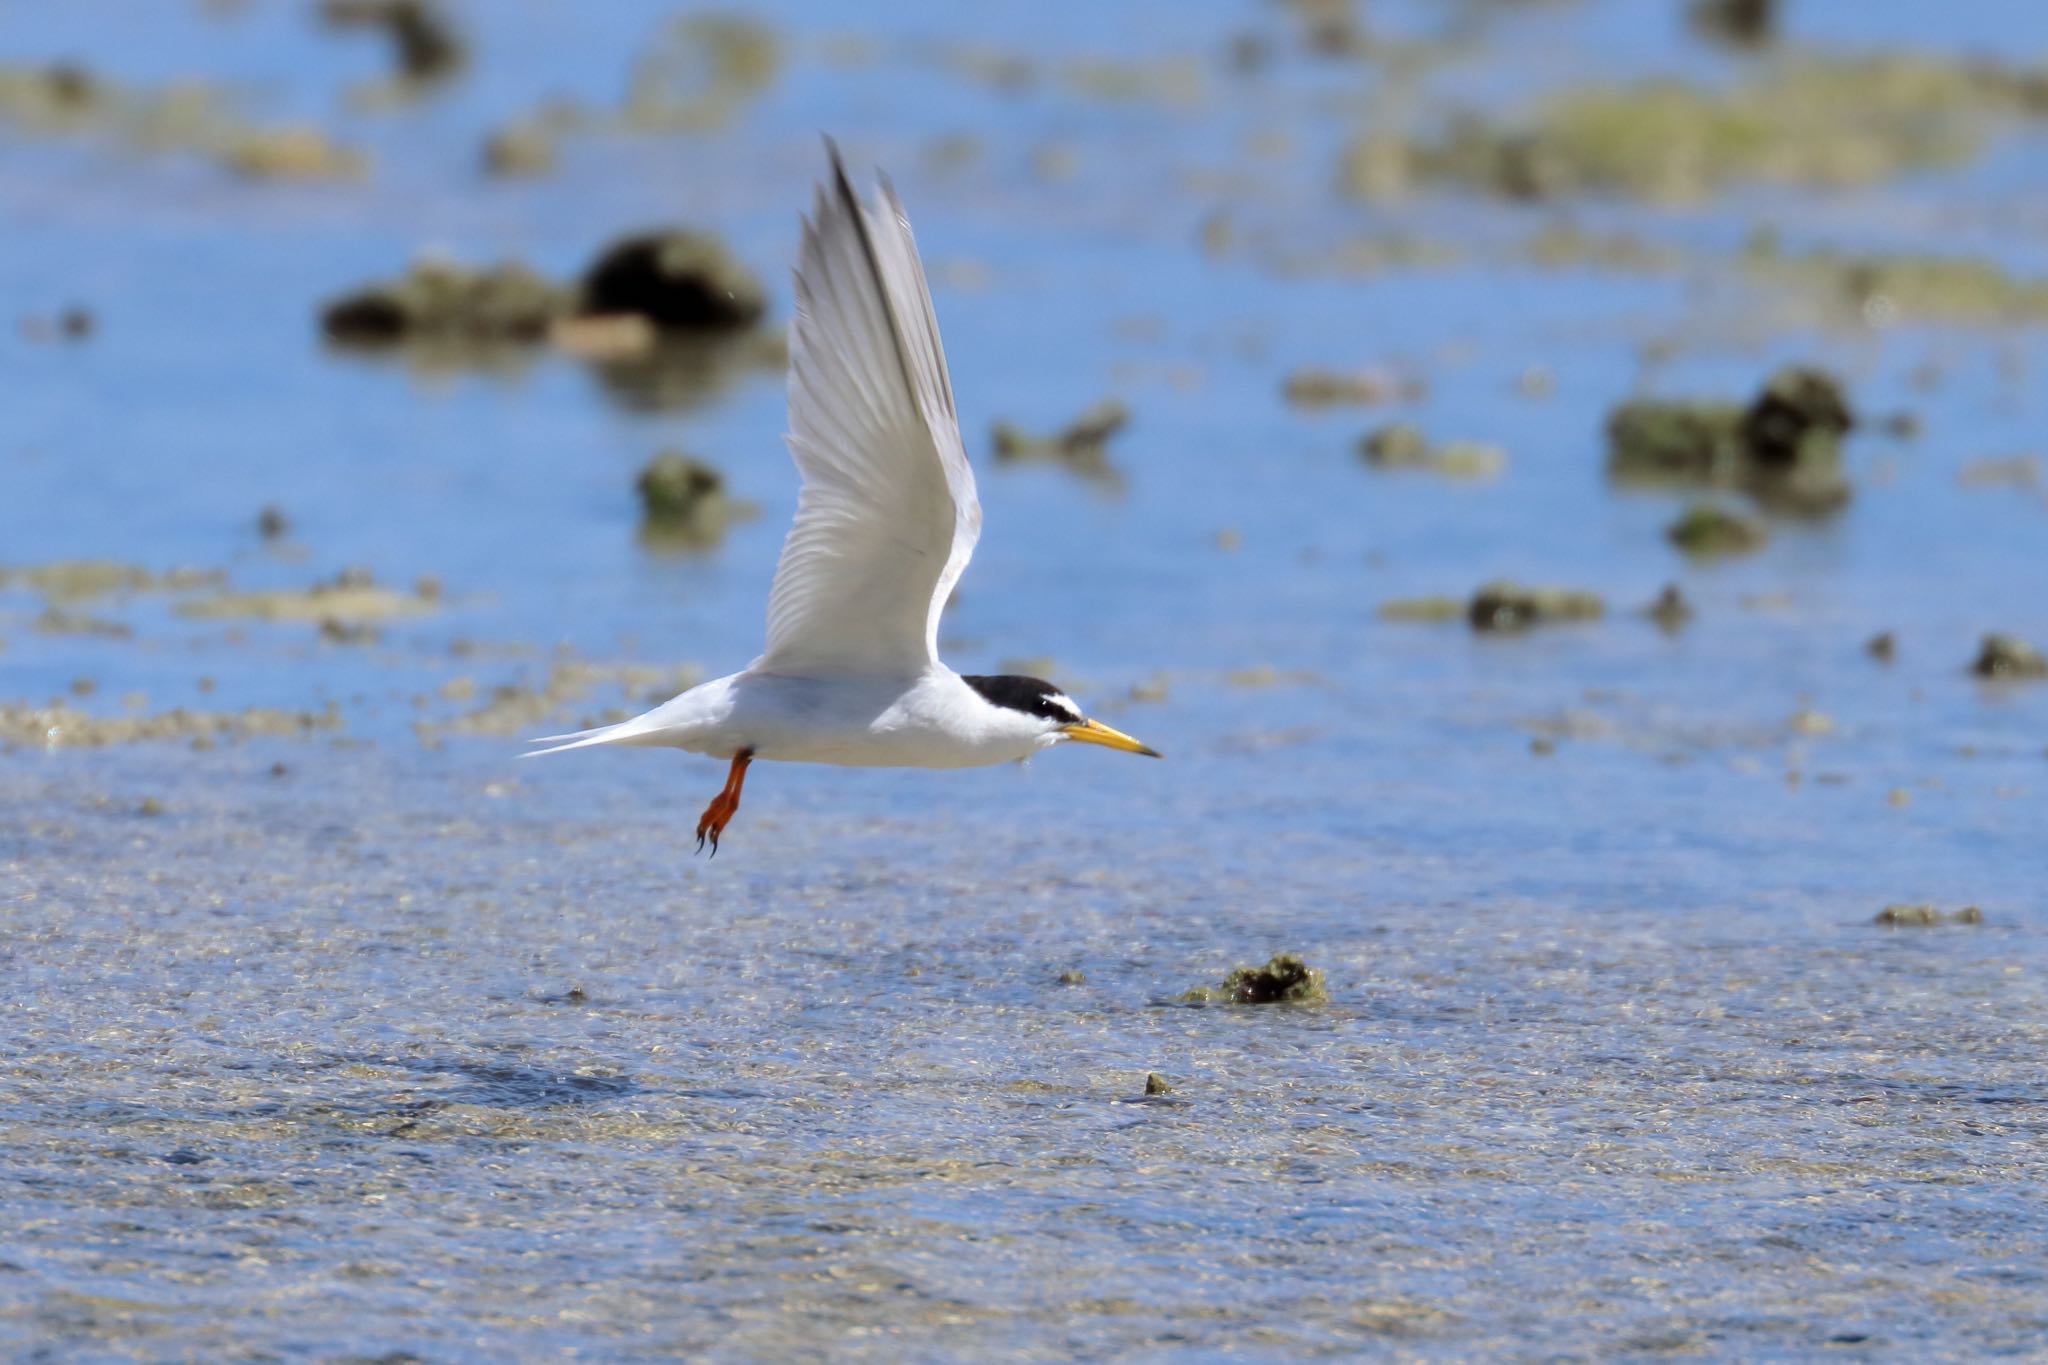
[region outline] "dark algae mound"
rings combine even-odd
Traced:
[[[2003,680],[2037,680],[2048,678],[2048,659],[2032,646],[2013,635],[1994,633],[1984,637],[1970,671],[1980,678]]]
[[[1757,464],[1767,469],[1786,470],[1835,462],[1840,441],[1854,425],[1854,417],[1839,381],[1822,370],[1794,365],[1778,372],[1743,413],[1740,434],[1745,449]]]
[[[1533,588],[1506,581],[1497,581],[1483,586],[1475,592],[1467,607],[1467,620],[1474,630],[1491,632],[1524,630],[1542,624],[1596,620],[1604,615],[1605,603],[1599,595],[1587,591],[1552,588]]]
[[[1851,490],[1841,468],[1841,441],[1854,425],[1853,413],[1839,382],[1823,370],[1797,366],[1781,370],[1747,406],[1723,401],[1642,399],[1625,402],[1612,412],[1607,425],[1610,476],[1620,483],[1739,488],[1772,510],[1811,514],[1831,511],[1848,502]]]
[[[1249,1005],[1284,1003],[1293,1004],[1319,1004],[1328,1002],[1329,995],[1321,972],[1308,966],[1298,954],[1276,954],[1262,967],[1238,966],[1225,977],[1219,986],[1194,988],[1182,996],[1182,1002],[1196,1004],[1223,1003]]]
[[[739,330],[756,324],[765,313],[766,299],[760,282],[715,238],[688,230],[647,232],[623,238],[606,249],[583,275],[581,312],[595,315],[628,314],[641,316],[663,331],[706,332]]]
[[[1584,590],[1549,587],[1533,587],[1507,580],[1497,580],[1480,586],[1467,600],[1445,595],[1389,600],[1378,611],[1383,620],[1419,623],[1447,623],[1462,619],[1477,632],[1520,632],[1540,625],[1601,620],[1607,608],[1600,594]]]
[[[378,29],[388,37],[397,69],[407,79],[420,82],[437,81],[455,73],[466,63],[465,44],[446,13],[431,0],[327,0],[320,11],[323,19],[332,27]]]
[[[1754,48],[1766,46],[1776,38],[1780,15],[1779,0],[1694,0],[1688,11],[1688,21],[1696,32],[1709,40],[1737,48]]]
[[[567,323],[587,328],[613,319],[634,326],[633,349],[645,350],[657,337],[703,338],[728,336],[752,328],[765,312],[765,295],[758,281],[714,238],[685,230],[646,233],[621,240],[604,250],[574,286],[557,283],[516,262],[478,270],[442,261],[421,262],[397,280],[368,286],[329,303],[322,314],[323,331],[336,343],[368,348],[410,343],[537,344],[568,331]]]

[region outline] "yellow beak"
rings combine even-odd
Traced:
[[[1116,750],[1160,758],[1161,754],[1130,736],[1094,720],[1089,719],[1064,727],[1063,733],[1067,739],[1103,746]]]

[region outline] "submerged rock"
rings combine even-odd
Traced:
[[[2032,646],[2015,636],[1993,632],[1983,638],[1978,655],[1971,665],[1971,671],[1980,678],[2006,680],[2035,680],[2048,678],[2048,659]]]
[[[1780,0],[1693,0],[1688,12],[1688,19],[1693,28],[1707,38],[1736,47],[1759,47],[1769,44],[1776,36],[1780,12]]]
[[[486,139],[482,156],[484,168],[491,175],[508,178],[545,175],[554,169],[556,160],[555,141],[547,130],[530,122],[517,122],[502,127]]]
[[[1532,588],[1508,581],[1497,581],[1482,586],[1475,592],[1466,609],[1466,616],[1473,629],[1480,631],[1517,631],[1543,624],[1596,620],[1605,614],[1605,602],[1599,595],[1588,591],[1552,588]]]
[[[331,26],[381,29],[391,43],[396,68],[405,80],[427,82],[443,79],[459,70],[466,60],[466,48],[461,35],[446,12],[432,0],[326,0],[321,9],[322,18]]]
[[[1173,1087],[1159,1072],[1148,1072],[1145,1080],[1144,1093],[1149,1096],[1160,1096],[1172,1093]]]
[[[1359,453],[1367,462],[1383,467],[1403,468],[1420,466],[1426,460],[1430,447],[1426,436],[1419,427],[1408,423],[1394,423],[1376,429],[1362,438],[1359,444]]]
[[[1805,514],[1831,511],[1847,502],[1851,490],[1841,470],[1841,441],[1855,421],[1839,381],[1820,369],[1794,366],[1777,372],[1753,401],[1745,406],[1721,401],[1641,399],[1622,403],[1610,415],[1607,427],[1610,476],[1619,482],[1738,488],[1772,509]]]
[[[1945,925],[1978,925],[1983,923],[1983,914],[1977,906],[1966,906],[1953,912],[1944,912],[1934,905],[1925,903],[1901,903],[1887,906],[1875,916],[1874,923],[1888,927],[1931,927]]]
[[[0,117],[32,127],[62,128],[102,118],[118,108],[125,97],[116,88],[84,67],[66,61],[42,66],[0,67]]]
[[[477,270],[445,262],[422,262],[396,281],[368,287],[328,303],[322,314],[322,329],[331,340],[344,345],[375,347],[418,341],[471,343],[536,343],[547,337],[550,326],[570,311],[574,296],[518,262]]]
[[[1766,541],[1766,533],[1756,523],[1714,504],[1695,504],[1667,529],[1667,536],[1678,548],[1689,554],[1704,556],[1718,556],[1742,553],[1757,549]]]
[[[1690,623],[1696,612],[1677,584],[1667,584],[1643,613],[1667,633],[1676,633]]]
[[[747,520],[758,514],[758,507],[728,497],[722,474],[711,466],[676,451],[661,452],[643,469],[636,482],[642,505],[642,539],[658,548],[698,549],[717,544],[734,523]]]
[[[97,314],[85,306],[73,304],[63,307],[54,316],[36,315],[23,316],[20,323],[21,334],[27,341],[80,343],[90,340],[98,328]]]
[[[1314,1004],[1326,1003],[1329,997],[1322,973],[1309,967],[1298,954],[1276,954],[1263,967],[1239,966],[1233,969],[1217,987],[1199,987],[1185,993],[1181,999],[1187,1003],[1269,1004],[1274,1003]]]
[[[694,231],[678,229],[642,233],[619,239],[601,253],[582,277],[580,311],[586,314],[634,314],[647,318],[659,330],[684,332],[733,331],[753,326],[765,313],[766,299],[760,282],[716,238]]]

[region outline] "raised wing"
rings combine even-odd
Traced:
[[[879,211],[869,211],[856,198],[830,141],[832,184],[819,188],[811,217],[805,221],[796,277],[796,315],[790,337],[789,445],[803,481],[797,511],[783,549],[769,600],[767,647],[756,667],[782,674],[847,673],[909,677],[935,662],[939,613],[972,554],[982,522],[975,483],[962,443],[935,316],[908,220],[885,179]]]

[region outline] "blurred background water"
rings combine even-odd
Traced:
[[[407,20],[251,1],[0,6],[0,740],[1,1038],[0,1339],[22,1358],[994,1357],[1382,1354],[1403,1358],[2036,1354],[2047,1322],[2042,991],[2048,683],[1972,675],[1986,632],[2048,644],[2042,321],[2048,309],[2048,14],[2000,3],[1704,5],[1592,0],[969,6],[445,4],[418,10],[458,47],[394,68]],[[761,768],[715,864],[689,856],[716,765],[643,752],[513,763],[519,738],[605,717],[751,659],[794,489],[773,340],[824,131],[897,181],[924,248],[988,526],[942,637],[956,667],[1045,671],[1169,763],[1060,751],[1020,769],[945,774]],[[609,366],[572,341],[352,349],[322,338],[325,304],[428,258],[571,278],[622,233],[682,225],[714,235],[766,287],[767,318],[751,337]],[[1630,398],[1748,400],[1792,363],[1832,374],[1859,420],[1841,447],[1847,506],[1789,517],[1739,492],[1624,488],[1608,476],[1610,414]],[[664,448],[701,459],[758,512],[680,549],[643,534],[635,477]],[[1182,1007],[1181,993],[1286,950],[1325,973],[1325,1005]],[[1599,620],[1474,631],[1463,602],[1500,578],[1599,593]],[[997,459],[995,425],[1050,433],[1113,397],[1129,424],[1073,459]],[[1746,554],[1685,555],[1665,531],[1702,496],[1768,537]],[[1359,458],[1362,436],[1412,425],[1441,458],[1394,470]],[[534,135],[535,174],[492,173],[483,148],[510,128]],[[1921,902],[1983,923],[1883,928],[1881,908]],[[1690,619],[1642,614],[1672,584]],[[1350,401],[1306,402],[1316,370]],[[1439,596],[1451,620],[1394,619]]]

